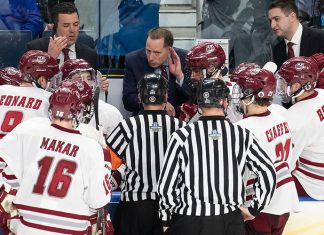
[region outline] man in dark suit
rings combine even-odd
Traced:
[[[268,11],[268,17],[271,24],[271,28],[276,35],[282,39],[273,49],[273,60],[277,65],[279,69],[284,62],[288,59],[292,57],[301,56],[310,56],[316,53],[320,52],[324,53],[324,31],[318,29],[310,28],[303,26],[299,23],[298,16],[298,9],[296,5],[294,0],[276,0],[269,4]]]
[[[67,2],[63,2],[54,6],[52,18],[54,26],[53,28],[54,34],[52,37],[46,38],[42,38],[31,41],[27,45],[27,50],[41,50],[47,52],[54,58],[58,60],[61,66],[65,60],[70,59],[83,59],[90,63],[93,68],[98,69],[98,58],[97,54],[95,50],[81,43],[76,42],[79,35],[79,14],[77,9],[73,3]]]
[[[125,76],[123,82],[123,103],[126,110],[133,112],[133,115],[137,114],[142,108],[138,96],[137,82],[147,73],[158,73],[168,79],[168,101],[165,108],[169,115],[175,116],[179,115],[178,107],[189,99],[191,94],[190,75],[190,71],[185,62],[187,51],[173,47],[173,35],[169,30],[158,27],[150,30],[147,34],[146,47],[142,49],[127,54],[125,62]]]

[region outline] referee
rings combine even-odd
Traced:
[[[216,234],[239,235],[244,234],[244,220],[251,219],[269,203],[275,188],[275,170],[271,161],[259,144],[255,137],[249,131],[231,123],[225,120],[225,115],[229,100],[229,90],[222,80],[205,79],[202,83],[198,98],[198,104],[202,111],[202,117],[196,122],[188,125],[176,131],[172,135],[167,148],[160,178],[158,184],[158,190],[160,197],[160,215],[164,228],[165,234],[184,235],[205,235]],[[247,168],[259,176],[254,185],[255,193],[250,207],[245,209],[242,205],[245,197],[245,186],[243,182],[243,174]]]
[[[111,150],[121,158],[124,162],[126,167],[122,182],[121,193],[121,201],[118,205],[114,220],[115,231],[115,235],[158,235],[163,234],[162,225],[158,215],[159,203],[158,205],[157,182],[159,177],[168,140],[172,133],[185,124],[176,118],[167,115],[164,109],[167,101],[167,81],[160,74],[146,74],[144,78],[139,82],[138,87],[140,99],[144,107],[144,111],[140,112],[138,116],[131,117],[122,121],[111,134],[107,139],[107,143]]]

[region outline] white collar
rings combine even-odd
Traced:
[[[290,42],[294,43],[294,45],[300,45],[301,41],[302,34],[303,28],[301,24],[299,22],[299,25]],[[285,41],[286,45],[289,42],[286,38]]]
[[[76,51],[75,47],[75,43],[73,44],[72,45],[68,47],[70,51],[75,53]]]

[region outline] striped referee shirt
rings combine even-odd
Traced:
[[[181,127],[183,127],[185,123],[176,118],[167,115],[165,111],[152,111],[144,110],[137,116],[131,117],[120,122],[118,126],[114,130],[107,139],[108,146],[124,161],[126,166],[124,178],[123,178],[121,198],[122,201],[137,201],[149,199],[156,200],[158,199],[157,188],[157,183],[162,165],[165,151],[166,151],[168,141],[172,133]]]
[[[180,129],[173,133],[167,147],[158,187],[160,209],[159,213],[164,225],[168,227],[173,213],[178,214],[196,216],[212,216],[225,214],[237,210],[243,203],[245,196],[245,186],[243,180],[243,174],[247,167],[258,175],[258,179],[254,186],[256,191],[255,192],[251,206],[248,208],[251,214],[256,214],[268,204],[275,188],[275,182],[276,176],[274,167],[270,159],[259,145],[258,142],[251,132],[227,121],[221,116],[203,116],[196,122],[188,125]]]

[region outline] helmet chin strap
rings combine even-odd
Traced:
[[[32,85],[35,87],[42,89],[43,89],[39,83],[35,81],[32,81]]]
[[[211,77],[211,78],[215,79],[219,79],[218,78],[221,72],[221,70],[217,69],[219,70],[215,70],[217,71],[213,73]]]
[[[75,129],[77,128],[80,122],[81,117],[81,113],[77,114],[73,119],[72,124],[72,128]]]
[[[250,101],[246,103],[243,99],[242,102],[244,104],[243,107],[243,114],[247,114],[247,106],[253,103],[255,99],[255,95],[252,96]]]
[[[36,79],[35,79],[30,75],[29,74],[29,78],[32,82],[31,83],[33,86],[38,88],[43,89]]]
[[[216,67],[212,66],[208,67],[210,68],[204,69],[203,70],[203,78],[211,78],[216,80],[216,78],[217,80],[221,72],[221,69],[217,69]]]
[[[291,96],[292,104],[295,104],[297,102],[296,99],[298,97],[304,93],[305,89],[302,87],[297,90],[297,91],[292,94],[290,94],[291,88],[291,86],[288,86],[287,89],[287,93],[290,98]]]

